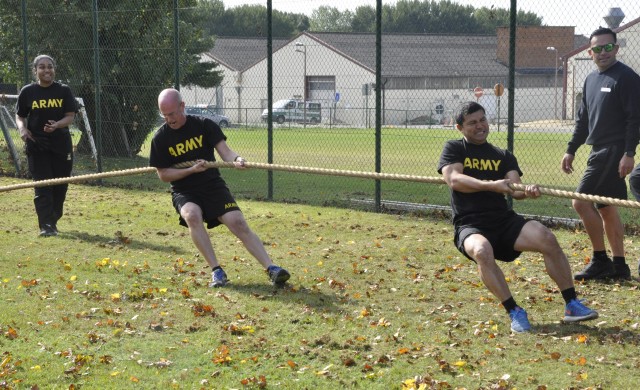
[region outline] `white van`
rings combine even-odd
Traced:
[[[273,121],[280,124],[287,122],[307,123],[316,124],[321,122],[321,104],[317,102],[304,102],[301,100],[291,99],[278,100],[277,102],[273,103],[272,114]],[[268,111],[266,108],[262,113],[261,117],[263,121],[267,121]]]

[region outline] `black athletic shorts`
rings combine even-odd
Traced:
[[[201,208],[203,215],[203,221],[207,223],[207,228],[211,229],[221,224],[218,218],[228,212],[240,209],[227,186],[221,186],[213,189],[189,191],[190,192],[173,192],[172,197],[173,205],[179,215],[181,209],[186,203],[191,202],[196,204]],[[180,216],[179,221],[180,225],[188,227],[186,221]]]
[[[507,262],[511,262],[520,256],[521,252],[514,249],[515,244],[524,226],[529,220],[511,211],[508,215],[497,220],[493,220],[486,224],[468,225],[459,226],[455,228],[454,238],[454,242],[458,250],[469,259],[475,261],[466,252],[464,248],[464,242],[471,234],[480,234],[486,238],[492,246],[495,259]]]
[[[588,158],[586,169],[581,181],[577,187],[576,192],[585,194],[602,196],[626,200],[627,198],[627,189],[625,179],[620,177],[618,171],[619,164],[624,152],[624,144],[613,144],[598,147],[594,146]],[[597,208],[607,207],[605,204],[596,204]]]

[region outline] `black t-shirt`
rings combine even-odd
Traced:
[[[505,178],[508,172],[515,170],[522,176],[517,160],[511,152],[494,146],[487,142],[480,145],[472,144],[463,139],[447,141],[441,154],[438,166],[438,171],[441,175],[443,167],[460,162],[463,166],[463,174],[482,180],[489,180],[493,181]],[[465,193],[451,190],[451,204],[453,216],[453,222],[455,226],[481,224],[489,220],[494,220],[503,216],[510,211],[504,195],[496,192],[488,191]]]
[[[151,143],[149,165],[158,168],[168,168],[179,163],[201,159],[208,161],[215,161],[214,150],[215,145],[226,138],[219,126],[211,120],[203,117],[187,115],[185,125],[178,129],[172,129],[165,123],[155,133]],[[202,172],[193,174],[171,183],[173,192],[186,192],[207,187],[216,187],[225,184],[217,167]]]
[[[601,73],[597,70],[590,73],[584,81],[582,102],[577,116],[575,130],[567,148],[567,153],[574,154],[582,144],[601,146],[612,144],[624,144],[624,151],[635,151],[640,137],[640,76],[632,69],[619,61]]]
[[[27,127],[37,142],[27,141],[27,148],[34,147],[40,150],[48,150],[64,154],[70,153],[70,135],[68,127],[57,129],[51,133],[45,133],[44,126],[50,120],[57,121],[65,117],[65,113],[77,112],[77,104],[71,90],[68,86],[55,81],[49,87],[43,87],[36,83],[28,84],[21,89],[16,106],[17,115],[27,119]]]

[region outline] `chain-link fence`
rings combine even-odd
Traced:
[[[249,160],[301,166],[433,176],[444,141],[460,137],[453,119],[456,108],[464,101],[476,100],[485,106],[492,130],[491,143],[514,150],[525,175],[522,180],[557,189],[574,190],[583,172],[589,147],[581,147],[575,161],[576,172],[569,176],[560,172],[560,161],[573,131],[573,122],[586,75],[596,68],[587,52],[589,31],[576,31],[576,26],[590,25],[592,30],[607,23],[618,32],[619,59],[640,72],[640,4],[623,9],[602,9],[599,15],[591,9],[554,17],[555,24],[508,20],[481,34],[477,24],[459,22],[455,33],[451,33],[453,21],[434,19],[425,21],[407,11],[405,22],[370,3],[381,22],[380,33],[307,31],[283,38],[258,28],[260,37],[210,36],[201,28],[220,16],[197,1],[156,2],[152,1],[69,2],[36,0],[27,2],[0,0],[6,12],[0,17],[5,30],[3,54],[11,59],[3,63],[5,94],[1,101],[0,116],[5,135],[0,169],[6,174],[25,174],[25,162],[20,163],[22,143],[11,120],[18,88],[32,80],[30,61],[39,53],[51,54],[57,61],[56,77],[68,85],[85,104],[74,126],[76,153],[75,173],[113,170],[147,165],[149,139],[161,122],[155,99],[161,89],[176,86],[181,90],[190,114],[210,116],[224,128],[230,146]],[[223,172],[237,197],[378,209],[382,207],[410,210],[448,207],[449,190],[443,185],[385,181],[265,171]],[[515,202],[518,211],[560,218],[576,218],[568,199],[548,198],[533,202]],[[425,23],[431,33],[389,32],[385,25]],[[502,15],[485,8],[474,10],[477,21],[486,11],[488,20]],[[625,222],[631,222],[636,216],[633,210],[625,210]]]

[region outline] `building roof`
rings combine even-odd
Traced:
[[[267,39],[263,37],[257,38],[229,37],[217,37],[215,41],[214,46],[209,52],[205,53],[214,60],[230,69],[241,72],[253,66],[262,60],[267,57]],[[283,46],[290,42],[290,40],[282,39],[272,39],[272,51],[274,52]]]
[[[433,34],[382,34],[382,77],[457,77],[461,75],[481,77],[486,76],[506,75],[508,71],[507,66],[497,61],[497,37],[493,35],[455,35]],[[304,32],[290,40],[284,39],[273,39],[271,48],[274,53],[289,43],[305,36],[330,50],[359,65],[371,72],[375,72],[376,50],[376,35],[371,33]],[[235,71],[243,72],[266,58],[267,38],[218,37],[212,50],[205,53],[215,61]],[[576,34],[574,41],[576,47],[582,47],[588,38]]]
[[[387,77],[423,77],[427,75],[434,77],[440,77],[465,75],[472,76],[493,76],[507,73],[507,68],[496,61],[496,36],[468,35],[414,34],[383,34],[382,39],[382,76]],[[333,50],[354,61],[373,72],[375,71],[376,51],[376,34],[356,33],[335,33],[313,32],[304,34]]]
[[[386,77],[423,77],[427,75],[435,77],[466,75],[480,76],[502,74],[506,73],[506,67],[496,61],[496,36],[420,34],[383,34],[382,39],[382,74]],[[272,49],[274,53],[282,47],[304,35],[351,61],[355,62],[371,72],[375,72],[376,50],[376,35],[369,33],[342,33],[304,32],[292,40],[276,39],[272,41]],[[212,50],[204,54],[230,69],[242,72],[266,58],[266,37],[256,38],[218,37]]]
[[[589,44],[589,39],[587,36],[581,35],[576,35],[578,34],[574,35],[574,49],[577,49],[584,46],[585,45]]]

